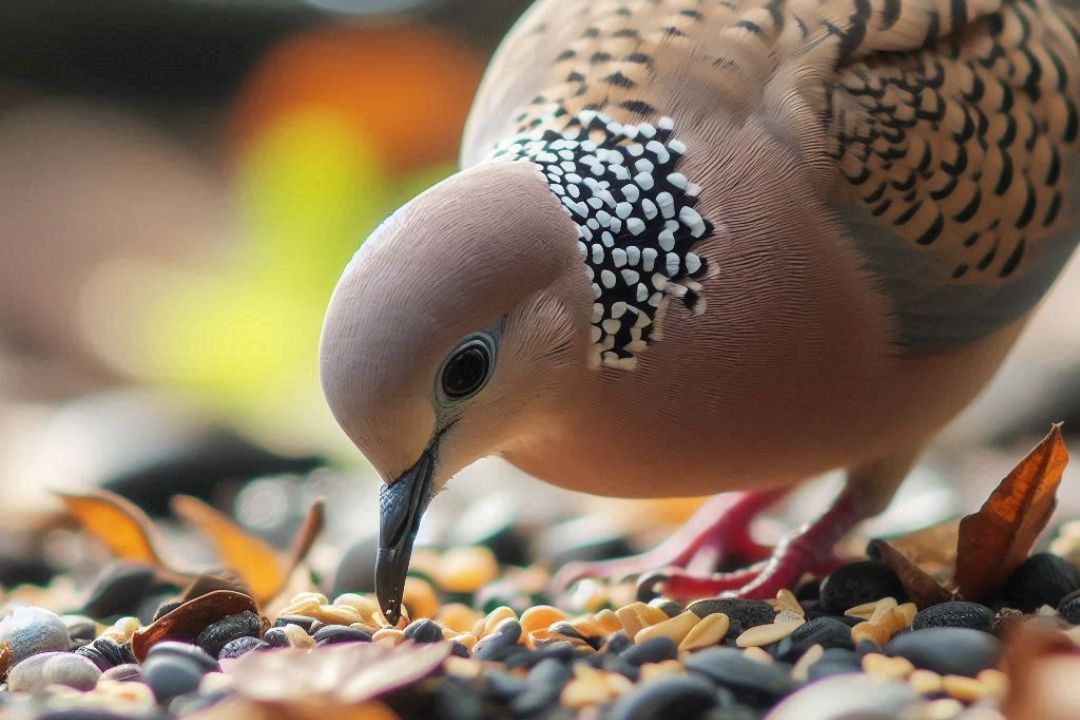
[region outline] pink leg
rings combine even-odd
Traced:
[[[753,599],[773,598],[780,589],[793,587],[805,573],[817,575],[829,573],[837,565],[832,546],[859,522],[867,516],[866,505],[858,488],[853,491],[849,485],[830,509],[816,521],[792,533],[778,544],[770,560],[747,569],[704,577],[695,577],[687,573],[662,571],[648,581],[651,585],[662,584],[663,596],[684,600],[722,594]]]
[[[722,559],[735,558],[751,562],[768,556],[771,550],[754,542],[749,533],[750,522],[764,509],[789,492],[790,488],[777,488],[762,491],[725,493],[710,499],[675,533],[654,549],[635,556],[591,563],[570,563],[560,569],[550,583],[555,592],[567,588],[573,581],[586,577],[620,578],[640,574],[667,567],[683,568],[691,573],[709,573],[718,566]]]

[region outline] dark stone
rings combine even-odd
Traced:
[[[271,647],[267,642],[255,637],[248,636],[236,638],[230,641],[223,646],[218,655],[218,660],[237,658],[252,651]]]
[[[289,647],[291,644],[288,636],[282,627],[272,627],[266,631],[262,639],[271,647],[280,648]]]
[[[894,637],[884,648],[885,653],[891,656],[902,656],[911,661],[916,667],[930,670],[943,674],[973,676],[982,670],[994,666],[1001,654],[1001,643],[990,634],[968,628],[940,627],[917,630]]]
[[[632,665],[640,666],[647,663],[655,663],[667,660],[676,659],[678,655],[677,644],[668,637],[655,637],[629,647],[621,653],[621,657]]]
[[[832,614],[841,615],[849,608],[885,597],[890,596],[902,603],[906,598],[903,587],[895,573],[884,565],[873,561],[859,561],[842,566],[822,581],[820,599],[825,609]]]
[[[182,598],[166,599],[159,604],[152,617],[155,621],[161,617],[181,606],[185,602]]]
[[[316,621],[311,617],[299,615],[280,615],[275,620],[272,627],[281,628],[291,624],[298,626],[310,633]]]
[[[565,663],[572,661],[580,652],[574,644],[564,641],[550,642],[536,649],[537,662],[544,659],[549,658]]]
[[[607,716],[609,720],[666,720],[670,718],[692,718],[717,705],[714,685],[700,676],[683,675],[660,679],[641,686],[621,697],[612,707]]]
[[[818,617],[805,623],[798,628],[787,638],[778,643],[776,657],[785,661],[792,661],[796,660],[813,645],[820,644],[824,648],[852,649],[854,647],[851,637],[851,629],[849,625],[833,617]]]
[[[508,619],[499,623],[491,633],[479,641],[473,648],[473,656],[480,660],[499,660],[503,654],[516,645],[521,635],[522,629],[518,620]]]
[[[405,628],[404,633],[405,637],[419,643],[430,643],[442,641],[444,639],[442,629],[437,623],[432,620],[424,618],[416,620],[411,623]]]
[[[483,678],[484,694],[499,702],[506,703],[521,694],[528,688],[528,684],[525,680],[498,669],[493,668],[485,671]]]
[[[570,668],[565,664],[557,660],[549,658],[543,660],[530,670],[526,680],[528,686],[525,691],[512,700],[510,707],[511,711],[517,715],[528,716],[539,712],[552,704],[557,704],[559,695],[572,675]]]
[[[765,664],[747,658],[740,650],[726,647],[717,647],[694,653],[685,663],[687,670],[704,675],[716,683],[732,690],[740,701],[758,707],[769,706],[788,691],[791,685],[789,675],[790,665],[779,662]]]
[[[726,637],[733,640],[750,627],[773,623],[776,613],[772,606],[762,600],[752,600],[721,598],[711,598],[695,601],[685,608],[695,613],[699,618],[703,618],[713,613],[720,612],[727,614],[730,620],[730,628]]]
[[[77,648],[75,653],[83,656],[92,661],[100,670],[104,671],[116,666],[136,662],[129,644],[119,645],[107,638],[98,638],[92,642]]]
[[[472,657],[468,648],[460,642],[456,640],[451,640],[451,654],[457,657],[466,658]]]
[[[372,534],[351,544],[342,556],[335,573],[330,596],[335,597],[348,592],[365,593],[370,593],[375,591],[374,583],[375,565],[378,548],[378,534]]]
[[[125,615],[134,615],[142,602],[149,596],[166,590],[176,593],[177,587],[160,582],[153,567],[128,563],[113,563],[105,568],[94,583],[87,599],[81,609],[81,613],[97,619],[101,619]]]
[[[74,648],[85,645],[93,641],[97,634],[97,627],[92,619],[87,619],[82,621],[74,622],[68,625],[68,635]]]
[[[639,667],[628,662],[619,655],[611,654],[603,655],[600,663],[600,667],[605,670],[618,673],[634,682],[638,681],[640,675],[640,671]]]
[[[807,671],[807,676],[808,682],[820,680],[834,675],[847,674],[859,671],[859,666],[840,662],[828,661],[822,659],[810,665]]]
[[[995,613],[988,607],[978,603],[963,601],[948,601],[922,609],[918,612],[912,625],[912,630],[918,630],[935,627],[963,627],[990,633]]]
[[[623,629],[609,635],[606,640],[604,648],[605,652],[612,653],[620,653],[628,648],[632,645],[632,642]]]
[[[158,656],[174,656],[186,658],[200,665],[205,672],[214,671],[221,671],[216,659],[208,654],[201,648],[192,644],[173,641],[162,641],[152,646],[147,655],[147,661]]]
[[[1080,575],[1065,559],[1053,554],[1044,552],[1034,554],[1012,572],[1001,591],[1001,598],[1007,606],[1015,608],[1027,613],[1033,612],[1045,604],[1055,608],[1064,596],[1080,588]]]
[[[820,581],[815,579],[807,582],[797,588],[794,594],[796,598],[805,609],[807,602],[820,600]]]
[[[173,653],[160,653],[147,659],[142,668],[142,681],[149,686],[158,702],[164,705],[174,698],[196,690],[203,675],[208,669],[191,657]]]
[[[1080,591],[1075,591],[1063,597],[1057,607],[1057,611],[1062,618],[1073,625],[1080,624]]]
[[[217,657],[225,645],[235,639],[242,637],[258,637],[260,630],[260,621],[259,616],[249,610],[227,616],[209,625],[200,632],[196,639],[195,644],[204,650],[212,657]]]
[[[372,635],[364,630],[343,625],[325,625],[314,632],[312,636],[318,645],[335,644],[349,642],[368,642],[372,641]],[[424,640],[420,640],[414,637],[417,642],[427,642]]]

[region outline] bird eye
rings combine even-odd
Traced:
[[[488,344],[482,338],[473,338],[464,342],[453,351],[444,364],[441,379],[442,390],[448,399],[458,400],[475,394],[487,381],[491,369],[492,352]]]

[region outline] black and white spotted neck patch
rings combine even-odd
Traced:
[[[713,225],[695,210],[700,189],[676,169],[687,147],[675,138],[673,119],[664,116],[655,123],[622,124],[601,113],[586,109],[570,120],[562,132],[538,129],[498,144],[493,159],[532,161],[542,169],[550,188],[578,227],[580,252],[593,289],[592,338],[596,351],[595,364],[633,370],[637,354],[660,337],[659,325],[669,297],[677,299],[695,315],[705,311],[699,280],[710,271],[707,261],[691,251],[695,245],[713,233]]]

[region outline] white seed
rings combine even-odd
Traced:
[[[642,234],[646,227],[643,219],[632,217],[626,220],[627,229],[635,236]]]
[[[614,265],[618,268],[626,265],[628,260],[626,251],[621,248],[616,248],[612,250],[612,258]]]
[[[609,289],[615,286],[615,275],[609,270],[604,269],[601,273],[601,281],[604,287]]]
[[[792,621],[755,626],[748,629],[736,638],[736,645],[741,648],[758,647],[771,644],[791,635],[798,627],[805,623],[803,619]]]

